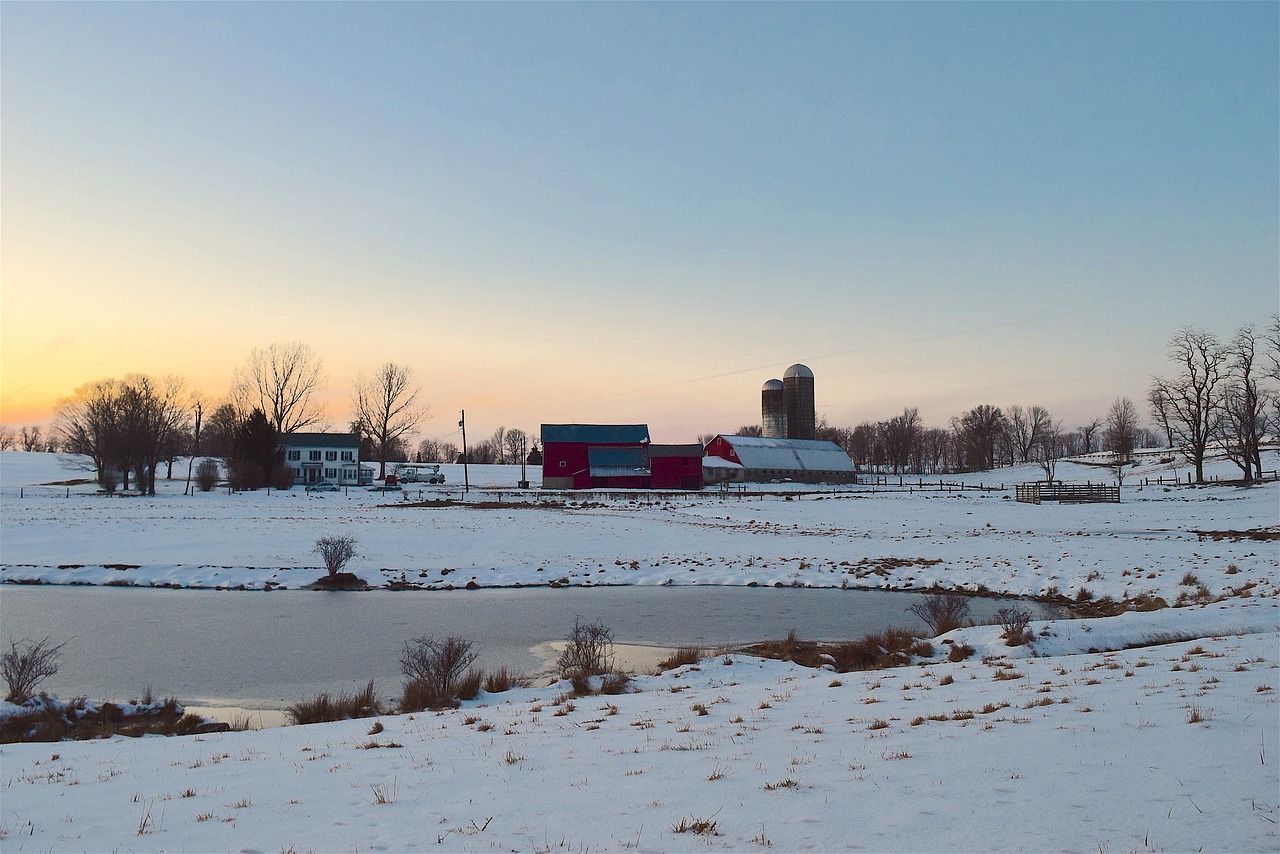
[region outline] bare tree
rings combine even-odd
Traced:
[[[512,428],[506,432],[504,441],[507,458],[512,464],[519,464],[527,451],[528,438],[526,432],[519,428]]]
[[[233,375],[231,401],[237,412],[246,414],[255,408],[262,409],[279,433],[293,433],[319,423],[323,417],[323,408],[317,397],[326,381],[322,368],[322,362],[309,345],[299,342],[274,343],[265,349],[253,348],[247,361]]]
[[[1106,426],[1106,443],[1112,455],[1111,466],[1119,483],[1123,484],[1125,469],[1131,462],[1133,451],[1137,446],[1139,429],[1135,407],[1129,399],[1125,397],[1116,399],[1109,410]]]
[[[575,624],[566,639],[565,646],[557,660],[557,668],[562,676],[590,676],[610,672],[613,667],[613,650],[614,634],[602,621],[584,622],[579,618],[575,618]]]
[[[1169,342],[1169,358],[1178,365],[1178,374],[1170,379],[1154,377],[1149,398],[1163,402],[1174,441],[1183,455],[1194,466],[1196,483],[1204,483],[1204,462],[1208,445],[1218,429],[1218,420],[1221,415],[1223,384],[1227,363],[1227,355],[1215,336],[1208,332],[1185,326]]]
[[[320,555],[325,564],[328,575],[333,576],[342,571],[346,565],[356,554],[356,538],[352,535],[331,535],[318,538],[315,544],[314,551]]]
[[[880,432],[883,439],[886,455],[894,474],[898,474],[905,470],[913,456],[918,456],[921,426],[917,408],[906,408],[901,415],[892,417],[880,425]]]
[[[906,609],[923,621],[935,637],[964,626],[969,613],[969,603],[967,598],[960,594],[952,593],[932,593],[924,596],[922,600]]]
[[[400,663],[405,680],[401,711],[410,711],[456,705],[455,696],[460,678],[475,661],[478,655],[471,642],[459,637],[452,636],[441,639],[430,637],[420,637],[404,642]]]
[[[712,433],[701,433],[696,436],[697,442],[705,447],[708,444],[715,439],[718,434]]]
[[[1089,454],[1093,452],[1093,445],[1094,439],[1102,425],[1101,419],[1094,419],[1089,424],[1083,425],[1077,428],[1078,433],[1080,434],[1082,446],[1081,450],[1083,454]]]
[[[763,429],[761,425],[756,424],[744,425],[739,426],[733,435],[748,437],[763,437]]]
[[[1045,473],[1047,482],[1053,480],[1058,460],[1065,456],[1066,444],[1061,422],[1050,422],[1038,430],[1036,456],[1040,466]]]
[[[52,645],[47,637],[40,641],[23,640],[11,642],[9,651],[0,655],[0,673],[7,685],[6,701],[17,704],[23,703],[30,698],[36,686],[41,682],[57,673],[60,662],[60,653],[65,644]]]
[[[492,447],[495,457],[493,461],[499,464],[506,464],[506,451],[505,442],[506,428],[503,426],[498,426],[488,441]]]
[[[42,431],[40,426],[36,425],[34,426],[23,426],[20,431],[19,436],[19,441],[22,451],[30,453],[41,449],[42,441]]]
[[[6,425],[0,425],[0,451],[12,450],[16,446],[17,436],[16,432],[13,427]]]
[[[1223,450],[1234,463],[1241,468],[1244,482],[1248,483],[1261,474],[1261,441],[1268,428],[1269,412],[1274,392],[1260,385],[1257,367],[1258,333],[1252,324],[1241,327],[1225,348],[1228,359],[1229,380],[1223,398],[1223,417],[1218,421]]]
[[[1005,417],[1000,408],[985,404],[976,407],[958,418],[953,419],[953,426],[962,450],[965,467],[971,470],[984,471],[994,467],[997,447],[1005,428]]]
[[[1019,462],[1024,463],[1031,461],[1033,453],[1040,445],[1041,433],[1051,426],[1051,417],[1043,406],[1033,405],[1024,410],[1016,405],[1008,408],[1007,415],[1008,433],[1012,447],[1016,454]]]
[[[426,409],[418,406],[420,388],[413,384],[411,369],[389,362],[382,365],[372,377],[363,376],[357,380],[353,400],[355,418],[363,435],[373,443],[380,463],[379,479],[385,479],[386,463],[394,446],[416,431],[419,424],[427,418]]]

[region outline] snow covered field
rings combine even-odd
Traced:
[[[636,681],[633,695],[569,698],[564,685],[484,696],[456,711],[387,717],[369,720],[177,739],[158,738],[0,747],[0,848],[18,850],[876,850],[1273,851],[1280,847],[1280,650],[1279,545],[1259,533],[1280,530],[1280,486],[1126,489],[1122,505],[1022,506],[1003,493],[858,489],[722,500],[706,495],[656,503],[595,501],[565,507],[473,506],[407,507],[398,494],[181,494],[181,483],[165,484],[158,499],[103,497],[84,487],[30,487],[75,477],[47,454],[0,455],[0,576],[4,581],[302,587],[322,574],[310,547],[322,533],[353,532],[362,552],[350,568],[372,584],[730,584],[955,588],[1027,595],[1157,596],[1186,606],[1098,619],[1033,623],[1034,648],[1007,648],[994,627],[968,627],[947,637],[977,648],[972,659],[841,675],[734,655]],[[473,471],[473,483],[514,484],[512,470]],[[1099,480],[1099,469],[1063,464],[1060,477]],[[995,473],[1008,484],[1038,477],[1029,469]],[[1127,478],[1129,484],[1168,468],[1155,461]]]

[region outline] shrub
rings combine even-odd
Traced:
[[[216,487],[220,472],[220,467],[216,460],[204,457],[196,468],[195,477],[197,488],[203,492],[210,492]]]
[[[995,614],[996,620],[1002,627],[1002,636],[1005,640],[1007,645],[1012,647],[1028,644],[1033,639],[1029,629],[1032,614],[1028,611],[1017,606],[1000,608]]]
[[[606,695],[615,695],[625,693],[630,685],[630,676],[624,673],[611,673],[605,674],[601,681],[599,693]]]
[[[336,575],[356,554],[355,546],[356,538],[351,535],[332,535],[319,538],[316,542],[314,551],[321,555],[330,576]]]
[[[455,705],[461,678],[475,661],[478,655],[471,642],[455,636],[442,638],[420,637],[405,642],[400,660],[402,672],[406,678],[401,711],[417,711]]]
[[[99,476],[99,483],[104,491],[108,493],[113,493],[117,490],[118,484],[116,475],[114,471],[109,469],[104,469]]]
[[[971,645],[963,643],[958,643],[951,646],[950,652],[948,654],[948,660],[952,662],[958,662],[966,660],[974,654],[975,650]]]
[[[11,642],[9,651],[0,656],[0,674],[6,682],[8,691],[5,700],[20,705],[30,698],[37,685],[57,673],[60,663],[60,653],[65,644],[52,645],[47,637],[39,641],[24,640]]]
[[[597,675],[612,671],[613,655],[613,632],[599,621],[585,623],[576,617],[574,627],[566,638],[566,646],[557,659],[557,666],[561,675],[571,675],[579,673],[585,675]]]
[[[841,672],[896,666],[907,663],[911,654],[925,654],[918,639],[910,632],[890,627],[880,634],[870,633],[859,640],[839,643],[832,646],[829,653],[835,660],[837,670]]]
[[[700,647],[692,646],[682,646],[676,648],[670,657],[660,662],[657,666],[657,672],[661,673],[682,666],[695,664],[703,657],[703,651]]]
[[[472,669],[458,680],[455,691],[455,696],[461,700],[473,700],[478,696],[485,679],[484,671],[477,669]]]
[[[514,687],[528,687],[529,680],[523,675],[511,673],[505,666],[486,675],[484,683],[484,690],[489,693],[503,693]]]
[[[969,613],[969,604],[967,598],[959,594],[951,593],[935,593],[924,596],[923,600],[906,609],[927,625],[935,637],[964,626]]]
[[[280,465],[273,470],[271,477],[271,487],[280,490],[290,490],[295,484],[295,477],[292,469],[288,466]]]
[[[312,700],[295,702],[285,710],[293,724],[306,724],[328,722],[381,715],[381,708],[372,680],[363,689],[350,695],[342,693],[333,698],[325,691]]]

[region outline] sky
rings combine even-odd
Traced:
[[[798,361],[814,370],[818,414],[837,426],[884,419],[915,406],[930,427],[979,404],[1045,406],[1069,428],[1102,416],[1116,396],[1143,403],[1151,375],[1171,373],[1164,346],[1181,325],[1197,325],[1224,337],[1280,311],[1279,7],[1273,3],[352,4],[349,3],[3,3],[0,15],[0,421],[38,424],[81,383],[133,372],[178,376],[215,399],[254,347],[303,340],[324,360],[328,424],[346,427],[354,378],[389,361],[411,368],[432,411],[421,436],[456,440],[458,411],[467,410],[468,435],[555,422],[648,423],[655,441],[682,441],[760,421],[760,386]]]

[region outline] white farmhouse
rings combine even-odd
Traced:
[[[359,436],[347,433],[292,433],[281,436],[285,465],[292,471],[296,484],[311,485],[325,480],[340,485],[359,485],[371,483],[373,479],[372,469],[366,469],[359,464]]]

